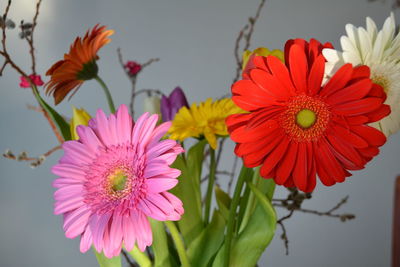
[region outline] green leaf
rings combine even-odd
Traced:
[[[215,189],[216,201],[219,209],[222,215],[225,220],[228,220],[229,212],[229,208],[231,203],[231,199],[229,195],[219,187],[220,186],[215,185]]]
[[[199,267],[203,267],[209,266],[211,261],[223,243],[224,237],[225,224],[226,222],[222,215],[219,211],[214,211],[212,219],[210,223],[203,231],[190,245],[187,250],[187,252],[190,262],[196,264],[193,266]]]
[[[151,247],[154,253],[154,267],[170,267],[171,265],[168,248],[168,241],[166,231],[163,222],[157,221],[153,219],[149,218],[152,230],[153,236],[153,242]]]
[[[100,267],[121,267],[121,257],[119,256],[114,257],[110,259],[106,257],[103,253],[98,253],[94,248],[93,250],[95,253],[98,263]]]
[[[230,256],[230,267],[255,266],[263,253],[273,238],[276,228],[276,214],[269,198],[262,191],[248,181],[248,185],[257,201],[255,209],[245,227],[233,241]],[[219,251],[213,263],[212,267],[218,267],[222,265],[223,254],[224,246]],[[263,189],[270,193],[272,185],[268,183]]]
[[[275,182],[271,179],[265,179],[260,176],[259,172],[259,168],[255,168],[253,174],[252,183],[256,185],[257,188],[271,200],[273,196],[275,188]],[[239,218],[241,219],[240,224],[239,233],[243,230],[246,225],[251,217],[256,207],[256,203],[254,193],[251,192],[249,196],[247,201],[243,218]],[[248,186],[245,191],[249,190]]]
[[[207,142],[206,140],[202,140],[190,148],[187,154],[186,161],[182,156],[178,156],[172,167],[175,168],[180,169],[182,172],[177,186],[170,191],[182,200],[184,204],[185,213],[183,215],[180,221],[178,221],[178,225],[186,246],[189,246],[192,241],[202,232],[204,226],[202,219],[201,198],[200,185],[201,173],[204,155],[204,148]]]
[[[63,117],[56,112],[52,107],[47,104],[45,100],[41,97],[36,87],[33,88],[33,89],[35,96],[37,100],[41,106],[49,115],[52,121],[55,123],[59,130],[65,141],[70,140],[71,140],[71,136],[69,124],[65,121]]]

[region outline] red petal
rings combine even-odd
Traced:
[[[357,82],[350,85],[336,92],[329,96],[326,100],[327,103],[333,105],[363,98],[364,97],[368,94],[371,89],[372,85],[372,82],[368,79],[362,79]]]
[[[249,128],[245,125],[241,126],[237,128],[233,131],[231,133],[231,139],[239,143],[249,142],[253,142],[266,137],[274,131],[279,127],[278,123],[274,120],[269,120],[259,127]]]
[[[292,171],[294,165],[296,161],[298,147],[298,143],[296,142],[291,142],[284,158],[280,162],[277,167],[275,182],[279,185],[280,185],[284,184],[289,177]]]
[[[365,65],[361,65],[353,68],[353,72],[352,79],[365,78],[370,78],[370,69],[369,67]]]
[[[247,122],[252,116],[252,114],[250,113],[246,113],[244,114],[234,114],[227,117],[225,122],[228,128],[228,131],[231,132],[235,130],[237,128],[246,124],[247,124]]]
[[[254,56],[253,62],[255,66],[255,67],[259,68],[268,72],[270,72],[270,71],[267,65],[266,58],[267,57],[260,56],[256,56],[255,58]]]
[[[291,81],[290,75],[288,70],[286,66],[277,58],[273,56],[268,56],[267,59],[267,63],[273,76],[280,82],[280,85],[284,87],[286,91],[287,91],[291,94],[295,94],[296,91],[292,82]]]
[[[244,144],[236,151],[238,156],[242,154],[245,166],[250,168],[255,167],[261,165],[267,156],[276,148],[285,136],[280,133],[280,131],[276,131],[268,137],[268,139],[262,142],[255,142],[251,144],[249,143]]]
[[[318,175],[322,183],[327,186],[330,186],[336,183],[336,181],[340,181],[344,180],[345,176],[343,168],[341,164],[337,160],[331,152],[329,148],[326,140],[322,140],[314,146],[314,150],[316,155],[316,164]]]
[[[261,168],[260,169],[260,175],[264,177],[274,169],[285,153],[290,142],[288,138],[285,137],[278,145],[265,159]]]
[[[310,73],[308,77],[308,91],[310,95],[314,95],[318,93],[320,91],[324,74],[325,64],[325,58],[321,55],[316,58],[316,59],[314,63],[311,68]]]
[[[332,94],[338,90],[339,90],[346,86],[352,76],[353,68],[351,64],[345,64],[338,70],[322,89],[320,94],[322,95],[320,96],[326,96]]]
[[[307,187],[308,171],[307,167],[309,158],[308,159],[309,155],[307,155],[307,148],[305,143],[299,143],[298,148],[297,158],[296,161],[293,171],[292,176],[296,187],[302,191],[306,191]]]
[[[382,146],[386,141],[386,136],[380,131],[372,127],[365,125],[361,126],[358,126],[354,125],[356,126],[351,126],[351,130],[355,133],[360,136],[364,139],[370,144],[374,146]]]
[[[369,122],[374,122],[378,121],[387,116],[391,113],[391,109],[389,105],[383,104],[379,109],[375,110],[372,112],[367,114],[368,118],[369,118]]]
[[[365,162],[358,152],[352,147],[345,144],[339,140],[336,136],[332,135],[328,135],[327,138],[332,147],[334,151],[332,152],[335,152],[339,154],[359,168],[363,168]]]
[[[232,91],[233,95],[232,100],[240,107],[246,110],[250,111],[265,107],[272,104],[276,104],[276,98],[255,84],[250,80],[240,80],[232,85]]]
[[[350,129],[343,128],[343,127],[339,125],[335,125],[331,127],[334,132],[334,135],[341,139],[341,140],[346,142],[351,145],[357,148],[365,148],[369,146],[367,142],[363,139],[357,135],[353,133],[352,132]]]
[[[296,88],[298,93],[306,93],[307,91],[307,81],[308,65],[306,56],[304,50],[299,45],[295,44],[290,47],[289,55],[289,59],[290,73],[292,78],[293,84],[294,84]]]
[[[336,105],[334,109],[335,114],[351,116],[360,115],[371,112],[379,108],[382,104],[382,98],[369,97],[363,99],[344,103]]]
[[[275,142],[276,139],[281,139],[282,137],[282,133],[283,132],[278,129],[273,132],[264,138],[251,142],[241,143],[239,147],[239,145],[235,147],[235,154],[241,157],[245,156],[246,155],[258,152],[262,148],[269,145],[271,143]],[[264,156],[268,154],[266,152]]]
[[[351,125],[356,125],[365,124],[369,122],[369,118],[367,116],[363,116],[361,115],[359,116],[345,117],[347,123]]]
[[[250,71],[250,76],[256,85],[257,85],[267,93],[271,95],[277,100],[283,101],[287,100],[290,96],[289,92],[283,87],[281,85],[277,79],[273,76],[265,71],[258,69],[254,69]]]

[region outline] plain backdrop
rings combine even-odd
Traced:
[[[116,31],[112,42],[100,51],[100,74],[112,90],[116,104],[127,103],[131,86],[117,61],[116,48],[121,48],[125,58],[144,62],[150,58],[159,57],[160,61],[147,68],[139,77],[138,88],[156,88],[168,93],[179,84],[185,91],[190,102],[204,100],[208,97],[218,97],[228,92],[234,75],[235,65],[233,54],[234,42],[239,30],[255,12],[259,0],[159,1],[109,0],[43,0],[35,39],[37,51],[38,71],[42,74],[67,51],[74,38],[99,22]],[[356,172],[342,184],[329,188],[318,185],[312,198],[304,207],[324,211],[330,209],[344,196],[349,195],[349,202],[339,212],[356,214],[356,220],[344,223],[336,219],[296,213],[286,224],[289,239],[290,254],[286,257],[279,227],[273,241],[262,257],[259,266],[283,267],[292,266],[319,266],[366,267],[389,266],[390,258],[393,187],[395,176],[400,173],[399,156],[400,138],[398,134],[389,139],[379,155],[364,170]],[[10,267],[33,266],[97,266],[96,261],[92,252],[80,254],[78,239],[70,240],[63,235],[61,216],[53,215],[53,189],[50,183],[56,178],[48,171],[61,155],[58,151],[41,166],[33,171],[27,164],[0,158],[0,266]],[[281,48],[287,39],[299,37],[308,39],[314,37],[324,42],[329,40],[337,47],[346,23],[364,27],[366,15],[372,17],[380,27],[391,10],[391,1],[369,3],[365,0],[268,0],[255,29],[251,49],[264,45],[270,48]],[[0,152],[10,148],[16,153],[25,150],[32,156],[41,154],[58,143],[47,123],[40,114],[26,109],[26,104],[36,104],[29,90],[18,88],[19,77],[14,70],[7,68],[0,80]],[[84,107],[93,115],[98,107],[107,109],[107,104],[97,83],[89,80],[70,101],[65,101],[58,106],[58,110],[67,116],[71,116],[71,106]],[[29,71],[29,55],[26,43],[18,39],[18,30],[9,31],[8,48],[14,58],[25,70]],[[9,16],[18,22],[23,19],[29,21],[33,18],[34,0],[14,0]],[[279,188],[277,195],[284,197],[286,192],[285,188]],[[0,0],[0,10],[4,9],[7,0]],[[223,164],[230,167],[231,161],[225,160]],[[226,153],[232,153],[232,146],[228,146]],[[285,211],[278,210],[279,216],[286,215]],[[137,111],[142,108],[138,100]],[[394,11],[399,21],[399,13]]]

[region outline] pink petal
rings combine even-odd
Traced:
[[[80,246],[80,252],[83,253],[87,252],[90,248],[92,244],[92,236],[91,229],[89,224],[87,224],[87,225],[84,232],[81,237]]]
[[[66,216],[64,222],[64,226],[65,234],[67,238],[74,238],[82,233],[86,227],[88,222],[88,220],[91,214],[91,211],[89,207],[85,206],[81,206],[81,207],[70,213]]]
[[[79,125],[76,130],[80,138],[80,140],[92,153],[96,154],[99,148],[100,147],[104,147],[104,145],[99,139],[92,129],[90,127],[82,126],[84,125]]]
[[[75,209],[78,208],[84,204],[83,202],[84,198],[82,196],[78,196],[78,197],[68,199],[61,202],[59,201],[58,200],[55,204],[54,214],[58,215]]]
[[[130,216],[124,216],[122,220],[123,236],[125,247],[127,251],[131,251],[134,247],[136,239],[135,229]]]
[[[65,153],[64,156],[72,160],[73,163],[81,165],[85,164],[89,164],[93,161],[94,155],[90,153],[89,152],[86,147],[86,146],[81,143],[77,141],[73,140],[74,141],[67,141],[62,144],[62,148],[63,148]]]
[[[117,119],[116,125],[117,129],[118,139],[119,137],[119,142],[123,144],[126,143],[130,143],[131,139],[132,126],[133,122],[131,117],[126,106],[127,105],[122,104],[119,108],[116,115]]]
[[[51,170],[53,173],[53,174],[57,175],[61,177],[69,178],[70,179],[74,179],[79,181],[83,181],[85,178],[85,174],[83,170],[75,165],[69,164],[58,164],[54,166],[53,166]]]
[[[145,180],[147,187],[147,192],[151,194],[154,193],[158,193],[166,191],[171,189],[177,185],[178,181],[177,179],[169,178],[150,178],[152,179],[147,179]]]

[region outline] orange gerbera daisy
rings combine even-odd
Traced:
[[[64,55],[64,59],[57,62],[48,70],[46,74],[51,76],[51,80],[46,85],[46,93],[54,95],[55,105],[61,102],[69,92],[76,88],[77,89],[85,80],[89,80],[97,77],[98,69],[96,62],[98,58],[97,53],[99,49],[111,41],[108,37],[113,34],[114,30],[106,30],[105,26],[96,25],[91,31],[89,30],[83,38],[77,37],[74,43],[71,45],[69,53]]]

